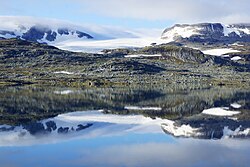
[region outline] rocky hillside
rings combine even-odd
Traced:
[[[117,85],[138,84],[144,83],[149,84],[189,83],[233,85],[236,84],[240,86],[245,85],[249,85],[249,76],[250,66],[245,62],[235,62],[225,58],[221,57],[206,55],[198,50],[192,49],[185,47],[173,45],[162,45],[146,47],[138,49],[124,49],[106,50],[101,54],[77,53],[61,50],[49,45],[30,42],[18,39],[7,39],[5,40],[0,40],[0,85],[40,84],[77,86],[103,86],[113,84]]]
[[[250,42],[250,24],[238,24],[224,25],[220,23],[203,23],[201,24],[191,24],[193,25],[185,24],[177,24],[170,28],[165,29],[163,33],[162,34],[162,38],[171,41],[182,41],[197,42],[197,43],[201,42],[212,43],[225,43],[246,42]]]

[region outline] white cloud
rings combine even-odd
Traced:
[[[48,0],[41,1],[37,0],[7,0],[9,1],[0,0],[0,15],[13,15],[18,16],[22,15],[29,16],[54,18],[75,21],[90,22],[94,22],[100,24],[111,24],[127,25],[127,22],[132,21],[128,24],[138,24],[143,23],[148,24],[159,23],[164,24],[166,21],[166,27],[170,23],[188,23],[211,22],[234,23],[243,23],[250,22],[250,9],[249,0],[127,0],[125,1],[111,0],[56,0],[52,1]],[[134,28],[139,26],[133,25]]]
[[[145,19],[152,20],[171,20],[175,22],[187,22],[191,23],[196,22],[206,22],[210,21],[215,22],[250,22],[250,6],[248,0],[198,0],[158,0],[128,0],[124,1],[110,0],[90,0],[75,0],[82,4],[84,8],[83,11],[88,12],[95,13],[112,17],[125,18]]]

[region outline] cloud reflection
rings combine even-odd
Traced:
[[[223,141],[209,141],[189,139],[180,139],[175,143],[145,143],[141,144],[121,145],[117,145],[95,149],[90,152],[83,151],[81,152],[82,156],[81,158],[77,159],[73,165],[81,164],[85,164],[87,166],[133,166],[131,167],[140,166],[148,167],[155,166],[169,166],[178,167],[182,166],[193,167],[200,166],[204,167],[219,166],[224,167],[236,166],[247,167],[250,161],[248,156],[250,152],[250,145],[249,141],[231,140]]]

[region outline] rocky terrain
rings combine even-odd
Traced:
[[[194,83],[202,85],[226,85],[249,86],[249,62],[245,61],[238,61],[236,62],[226,58],[208,55],[203,54],[201,51],[177,45],[165,44],[135,49],[124,49],[104,50],[102,54],[77,53],[60,50],[52,46],[15,39],[0,40],[0,65],[1,69],[0,76],[0,81],[1,85],[43,84],[50,85],[86,86],[134,85],[143,83],[146,84],[160,84],[189,83]]]

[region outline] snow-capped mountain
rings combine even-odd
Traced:
[[[136,35],[129,31],[124,29],[105,26],[87,25],[79,25],[65,21],[49,19],[28,17],[6,16],[0,16],[0,37],[7,38],[19,37],[22,39],[40,42],[57,42],[70,39],[76,38],[101,40],[106,39],[136,37]]]
[[[0,16],[0,39],[7,38],[19,38],[25,40],[33,41],[41,43],[46,43],[57,47],[61,49],[73,51],[98,52],[104,49],[112,49],[122,47],[142,47],[156,42],[160,43],[165,41],[159,38],[162,30],[158,29],[150,29],[152,30],[142,29],[132,30],[124,28],[116,27],[105,26],[89,25],[76,24],[64,21],[50,19],[36,18],[30,17],[4,16]]]
[[[0,125],[0,146],[24,146],[31,145],[46,144],[67,141],[67,140],[83,138],[92,138],[104,136],[117,136],[130,133],[139,134],[147,134],[145,133],[158,134],[166,133],[178,137],[188,137],[208,139],[240,138],[249,138],[250,133],[249,124],[241,124],[244,122],[224,118],[220,119],[221,126],[218,126],[218,119],[213,119],[191,120],[188,122],[180,123],[165,119],[158,118],[154,119],[140,115],[122,115],[104,114],[102,110],[94,111],[85,111],[62,114],[55,117],[36,122],[33,122],[19,126]],[[200,127],[199,123],[203,123]]]
[[[0,18],[0,38],[18,38],[31,41],[43,43],[54,44],[61,42],[71,40],[69,41],[84,40],[103,40],[121,38],[134,38],[138,36],[132,32],[119,28],[110,27],[106,26],[84,25],[78,25],[68,22],[50,19],[40,19],[29,17],[2,16]]]
[[[219,23],[202,23],[200,24],[195,24],[191,25],[187,24],[177,24],[170,28],[165,29],[163,33],[162,34],[161,38],[170,41],[178,41],[198,42],[215,43],[220,42],[233,43],[238,41],[243,42],[250,42],[250,24],[236,24],[226,25]]]
[[[20,146],[33,145],[53,143],[71,140],[71,139],[75,139],[92,138],[104,136],[114,136],[121,135],[129,133],[141,134],[148,133],[163,133],[162,129],[161,131],[159,120],[156,120],[142,116],[138,115],[118,116],[120,115],[107,115],[102,113],[102,109],[97,111],[88,111],[76,112],[59,115],[57,117],[44,120],[37,122],[33,122],[20,126],[0,125],[0,146]]]

